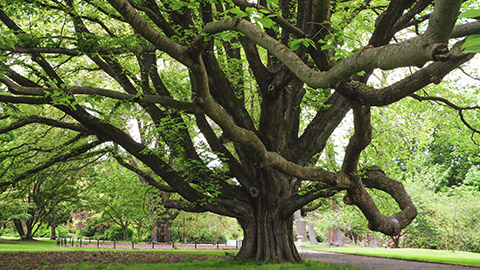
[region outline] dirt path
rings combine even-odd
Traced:
[[[307,249],[299,249],[300,254],[304,259],[321,262],[334,265],[349,266],[356,267],[362,269],[375,270],[373,269],[387,270],[414,270],[418,269],[425,270],[453,270],[451,269],[467,270],[472,269],[479,270],[480,267],[474,267],[462,266],[447,264],[412,261],[396,259],[392,259],[368,256],[344,254],[329,252],[309,250]]]

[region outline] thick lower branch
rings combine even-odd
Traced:
[[[366,171],[366,177],[356,183],[358,184],[353,188],[349,189],[344,199],[344,203],[357,205],[363,213],[369,222],[369,227],[371,230],[378,231],[391,236],[399,234],[401,230],[411,223],[411,221],[417,216],[417,211],[409,196],[400,182],[387,177],[379,167],[375,166]],[[387,193],[395,199],[401,210],[389,217],[386,216],[381,213],[375,204],[373,200],[364,187],[363,184],[367,187],[381,190]]]

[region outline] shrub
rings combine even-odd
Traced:
[[[106,230],[111,227],[109,226],[111,225],[105,224],[103,220],[97,219],[93,219],[89,220],[85,228],[81,230],[80,231],[79,236],[90,237],[90,238],[99,239],[103,238],[104,235]]]
[[[105,231],[104,235],[104,239],[109,240],[118,240],[123,239],[123,231],[122,227],[118,226],[113,226],[111,227]],[[128,238],[131,239],[133,235],[133,230],[129,228],[128,229]]]
[[[60,226],[56,228],[56,236],[62,238],[68,238],[72,236],[69,232],[68,229],[62,226]]]

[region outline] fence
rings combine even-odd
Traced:
[[[148,249],[152,250],[157,249],[161,250],[168,249],[235,249],[239,249],[242,245],[242,241],[233,239],[235,246],[234,248],[231,241],[227,241],[222,244],[218,240],[216,244],[207,244],[196,241],[192,243],[185,243],[172,241],[170,242],[147,242],[135,243],[134,241],[102,240],[98,239],[68,238],[57,238],[57,246],[68,247],[86,247],[91,248],[136,249],[140,249],[144,250]]]

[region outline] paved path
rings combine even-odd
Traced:
[[[457,269],[462,270],[479,270],[480,267],[473,267],[453,265],[447,264],[433,263],[384,258],[368,256],[344,254],[331,252],[317,251],[305,249],[299,249],[300,254],[304,259],[321,262],[334,265],[349,266],[370,270],[374,269],[389,270],[415,270],[419,269],[424,270],[453,270]]]

